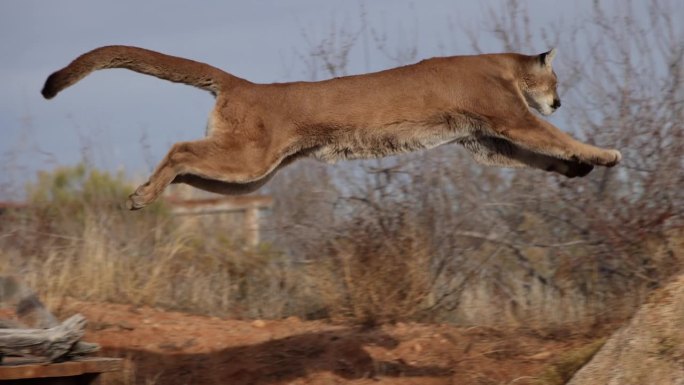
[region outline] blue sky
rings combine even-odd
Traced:
[[[173,142],[201,138],[213,98],[203,91],[123,70],[108,70],[95,73],[50,101],[43,100],[39,92],[46,77],[84,52],[103,45],[118,44],[135,45],[208,63],[255,82],[309,80],[310,72],[295,52],[306,53],[308,45],[302,31],[313,41],[326,38],[332,23],[358,28],[362,6],[370,26],[386,34],[391,47],[415,43],[419,47],[417,59],[434,56],[473,53],[465,34],[449,25],[463,26],[484,36],[482,49],[494,51],[500,49],[482,27],[487,7],[498,7],[501,1],[392,0],[358,1],[280,0],[232,1],[130,0],[106,1],[83,0],[39,1],[35,0],[5,0],[0,3],[0,153],[3,165],[0,171],[0,199],[13,195],[39,170],[76,163],[85,157],[96,166],[113,170],[123,168],[131,175],[145,176]],[[588,0],[579,2],[536,0],[526,2],[535,24],[548,25],[578,18],[592,3]],[[391,67],[396,63],[377,53],[368,56],[360,46],[351,55],[349,73],[359,73]]]

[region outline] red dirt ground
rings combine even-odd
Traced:
[[[275,321],[243,321],[168,312],[152,308],[81,302],[72,302],[62,307],[60,314],[82,313],[89,319],[89,325],[85,340],[100,343],[103,349],[100,355],[126,358],[125,373],[106,376],[104,384],[198,384],[275,385],[329,384],[428,385],[456,384],[461,385],[532,384],[536,376],[557,357],[591,341],[587,336],[569,336],[559,339],[524,330],[507,331],[480,327],[463,328],[448,325],[422,324],[399,324],[371,329],[335,325],[321,321],[302,321],[294,317]]]

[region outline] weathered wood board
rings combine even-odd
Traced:
[[[90,358],[79,358],[74,360],[49,364],[37,362],[24,358],[8,358],[4,364],[0,364],[0,381],[39,378],[53,378],[78,376],[86,374],[97,374],[105,372],[110,372],[121,371],[123,366],[123,359],[117,358],[105,358],[94,357]]]

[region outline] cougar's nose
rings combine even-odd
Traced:
[[[560,99],[554,99],[553,102],[552,107],[555,109],[559,108],[561,106],[561,102]]]

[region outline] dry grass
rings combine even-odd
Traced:
[[[33,204],[28,209],[6,213],[3,217],[0,259],[1,272],[19,274],[52,305],[68,296],[90,300],[152,305],[194,312],[237,317],[277,317],[289,314],[292,303],[297,301],[296,288],[300,281],[297,270],[286,267],[280,255],[265,246],[256,250],[248,249],[225,235],[225,229],[218,228],[211,234],[182,227],[178,219],[170,215],[161,203],[146,212],[130,213],[118,207],[130,187],[121,179],[80,166],[60,169],[51,174],[44,174],[39,182],[29,188]]]
[[[428,237],[421,233],[422,229],[414,227],[401,211],[381,218],[362,216],[354,218],[346,223],[346,227],[338,229],[339,235],[332,239],[321,240],[321,247],[327,256],[309,270],[322,297],[323,304],[332,319],[351,320],[367,325],[373,325],[411,319],[420,319],[428,307],[432,292],[430,265],[432,254],[426,241]]]
[[[627,317],[653,287],[650,280],[601,274],[602,261],[589,259],[594,265],[566,266],[586,254],[597,250],[584,244],[560,248],[522,243],[527,233],[550,225],[530,214],[517,221],[521,236],[496,242],[459,236],[459,212],[445,210],[438,199],[408,202],[395,195],[376,197],[377,185],[367,184],[361,193],[371,199],[360,203],[345,202],[346,216],[315,227],[318,236],[310,231],[282,232],[290,243],[300,246],[299,254],[287,253],[282,240],[252,250],[228,236],[229,228],[182,224],[161,204],[135,214],[118,208],[130,188],[122,178],[79,166],[44,174],[29,190],[33,204],[28,209],[4,213],[0,243],[0,273],[19,274],[54,307],[66,297],[161,307],[198,313],[241,318],[274,318],[296,315],[306,319],[324,317],[367,325],[409,320],[428,321],[440,320],[464,324],[513,325],[544,329],[571,327],[576,331],[593,327],[596,322]],[[673,230],[631,247],[633,258],[645,258],[651,269],[649,279],[665,276],[683,258],[676,251],[684,238],[679,231]],[[412,195],[411,184],[393,186],[391,181],[382,180],[391,189]],[[290,192],[306,201],[306,192],[294,189]],[[436,220],[444,221],[445,231],[434,226]]]

